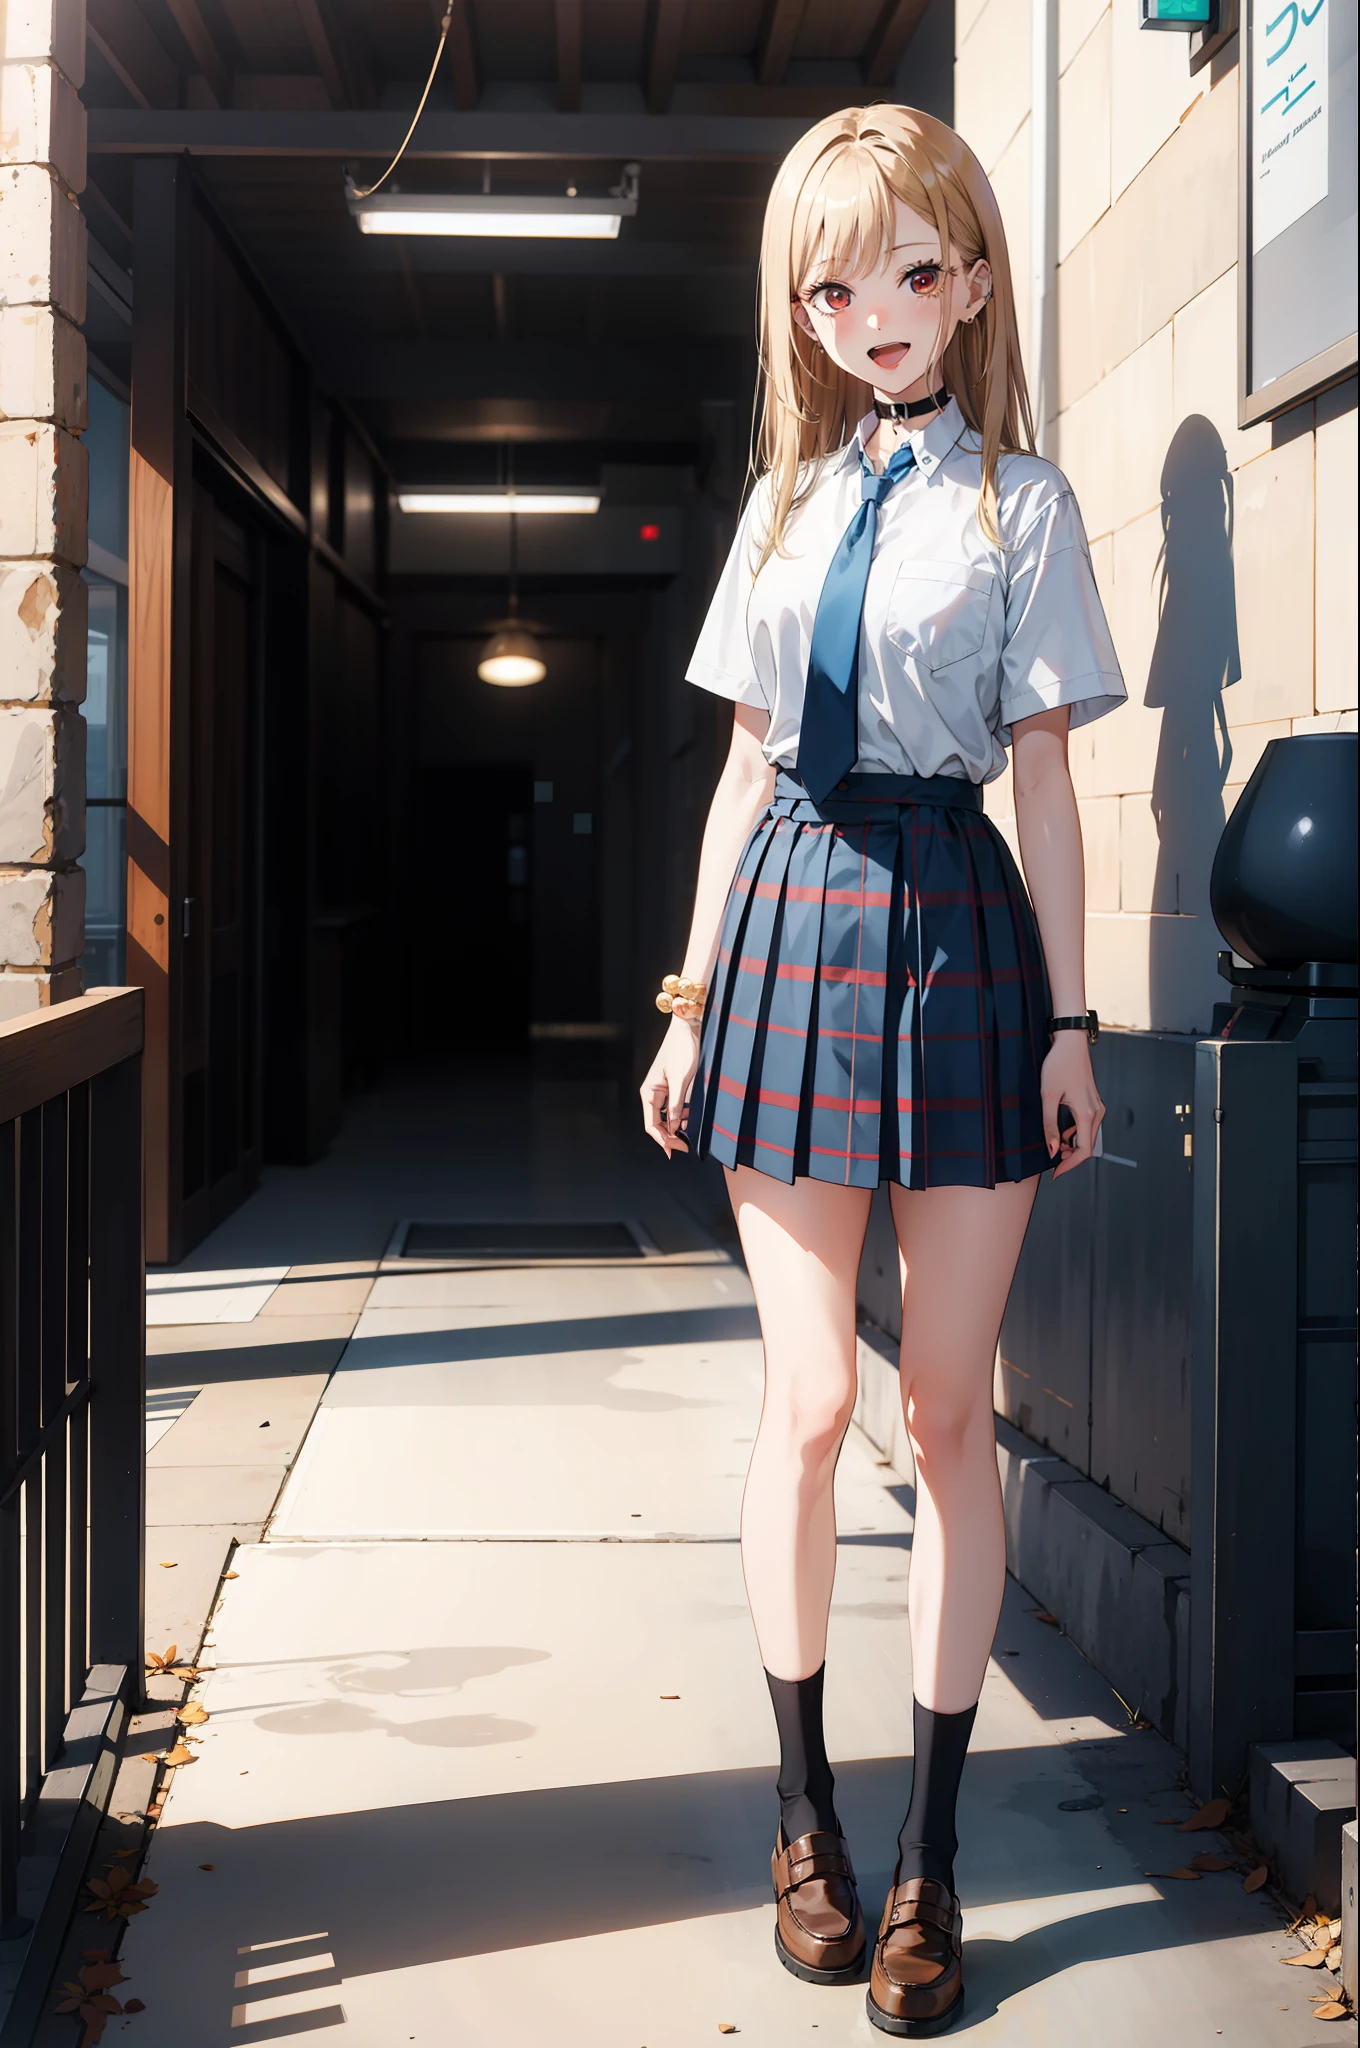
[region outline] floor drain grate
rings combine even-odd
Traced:
[[[406,1225],[397,1256],[410,1259],[478,1259],[537,1260],[642,1258],[650,1248],[636,1228],[623,1221],[579,1222],[529,1221],[415,1221]]]

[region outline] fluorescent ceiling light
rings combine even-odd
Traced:
[[[599,198],[542,197],[501,194],[381,194],[362,200],[350,198],[350,207],[362,232],[372,234],[613,239],[618,237],[622,217],[636,215],[637,199],[615,195]]]
[[[398,491],[398,504],[402,513],[522,514],[592,514],[598,511],[601,501],[599,493],[579,492],[532,492],[463,490],[452,488]]]

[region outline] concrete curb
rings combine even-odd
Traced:
[[[1143,1715],[1183,1752],[1188,1744],[1190,1560],[1186,1551],[1055,1454],[1046,1451],[998,1416],[996,1426],[1010,1573],[1060,1625],[1096,1669],[1109,1680],[1134,1714]],[[861,1322],[858,1333],[859,1392],[853,1419],[906,1481],[915,1475],[900,1404],[896,1342],[872,1325]]]

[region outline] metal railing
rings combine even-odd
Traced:
[[[93,1666],[121,1666],[123,1695],[131,1705],[140,1694],[143,1652],[144,1478],[144,1298],[141,1095],[143,1000],[141,989],[105,989],[0,1026],[0,1941],[25,1933],[17,1887],[24,1835]]]

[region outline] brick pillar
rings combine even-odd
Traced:
[[[85,0],[0,0],[0,1020],[80,994],[84,925],[85,760],[86,590],[78,568],[86,560],[87,465],[79,435],[86,423],[85,228],[74,196],[84,185],[86,117],[77,93],[84,69]]]

